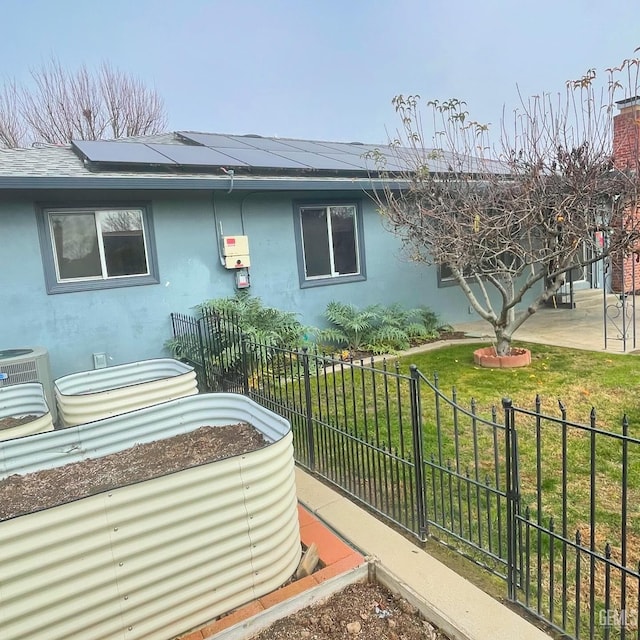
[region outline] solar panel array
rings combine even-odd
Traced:
[[[147,145],[142,143],[134,142],[129,143],[105,141],[97,140],[99,141],[74,141],[73,145],[81,151],[89,160],[98,162],[113,163],[126,162],[132,164],[162,164],[173,163],[173,161]]]
[[[343,143],[259,137],[252,135],[241,136],[190,132],[178,132],[178,141],[174,143],[149,143],[126,141],[74,141],[71,146],[82,156],[93,163],[104,164],[137,165],[200,169],[211,167],[278,170],[314,170],[338,172],[374,172],[384,169],[392,172],[405,171],[415,167],[416,154],[422,151],[355,143]],[[486,170],[490,167],[496,173],[505,173],[507,169],[498,162],[487,163],[471,157],[455,162],[451,155],[443,154],[433,157],[425,148],[421,161],[433,171],[444,172],[455,170],[472,173]]]
[[[373,152],[384,157],[383,165],[391,171],[407,169],[408,165],[399,160],[397,153],[388,147],[353,143],[330,143],[300,140],[265,138],[257,136],[240,136],[185,132],[177,132],[182,144],[169,144],[120,141],[73,141],[72,146],[82,156],[94,164],[149,165],[192,168],[219,167],[261,169],[314,170],[345,172],[367,172],[379,170],[380,164],[367,154]]]

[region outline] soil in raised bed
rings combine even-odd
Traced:
[[[357,583],[349,586],[320,604],[303,609],[274,623],[269,627],[251,638],[251,640],[334,640],[354,638],[360,640],[448,640],[448,637],[423,618],[415,607],[402,598],[392,594],[379,584],[363,584]]]
[[[35,420],[40,416],[34,415],[26,415],[18,417],[12,416],[8,416],[0,419],[0,430],[12,428],[23,425]]]
[[[246,422],[218,427],[204,426],[190,432],[149,443],[139,444],[127,449],[101,457],[88,459],[63,466],[22,475],[14,474],[0,481],[0,521],[24,514],[48,508],[104,491],[164,475],[173,472],[262,448],[268,443],[260,432]]]

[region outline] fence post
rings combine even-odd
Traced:
[[[517,461],[517,455],[514,420],[513,403],[510,398],[502,398],[502,405],[505,413],[504,417],[505,429],[505,460],[506,482],[506,503],[507,511],[506,515],[507,561],[507,583],[508,597],[511,601],[515,601],[518,582],[517,576],[518,572],[517,562],[518,554],[518,528],[517,519],[519,496]]]
[[[422,424],[420,390],[420,374],[415,364],[410,365],[410,385],[411,419],[413,452],[415,481],[417,518],[418,522],[418,532],[422,540],[426,540],[428,533],[427,517],[425,502],[424,464]]]
[[[242,376],[243,394],[248,397],[250,396],[249,377],[249,362],[247,346],[248,337],[242,332],[240,335],[241,350],[242,372]]]
[[[207,370],[208,369],[206,359],[203,335],[202,334],[202,318],[197,318],[196,322],[200,360],[201,360],[204,383],[207,391],[211,391],[212,387],[210,384],[209,378]]]
[[[302,351],[303,374],[305,395],[306,415],[307,448],[308,464],[310,470],[315,470],[315,442],[313,428],[313,422],[312,399],[310,375],[309,358],[308,348],[303,346]]]

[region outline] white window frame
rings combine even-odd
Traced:
[[[342,282],[351,282],[365,280],[366,276],[364,263],[363,232],[362,212],[359,201],[321,201],[319,202],[298,202],[294,203],[295,226],[299,268],[300,284],[302,288]],[[304,249],[304,232],[302,218],[303,210],[325,209],[329,242],[329,251],[330,273],[312,276],[307,275],[306,255]],[[330,212],[332,207],[349,207],[353,208],[354,220],[355,254],[357,273],[341,273],[335,270],[335,258],[332,239],[333,235],[331,216]]]
[[[56,206],[40,207],[38,213],[38,223],[47,291],[49,293],[63,293],[74,291],[133,286],[159,283],[157,260],[154,243],[151,211],[149,205],[136,203],[94,206],[80,206],[76,207]],[[53,222],[53,215],[93,215],[96,228],[101,274],[94,276],[85,276],[70,278],[61,277],[54,237]],[[102,232],[100,212],[124,212],[133,211],[141,213],[142,231],[146,265],[146,273],[118,275],[108,275]]]

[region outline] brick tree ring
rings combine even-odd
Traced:
[[[531,353],[529,349],[515,347],[511,349],[509,355],[500,356],[496,354],[495,348],[493,346],[478,349],[474,351],[474,361],[477,365],[488,368],[512,368],[528,366],[531,362]]]

